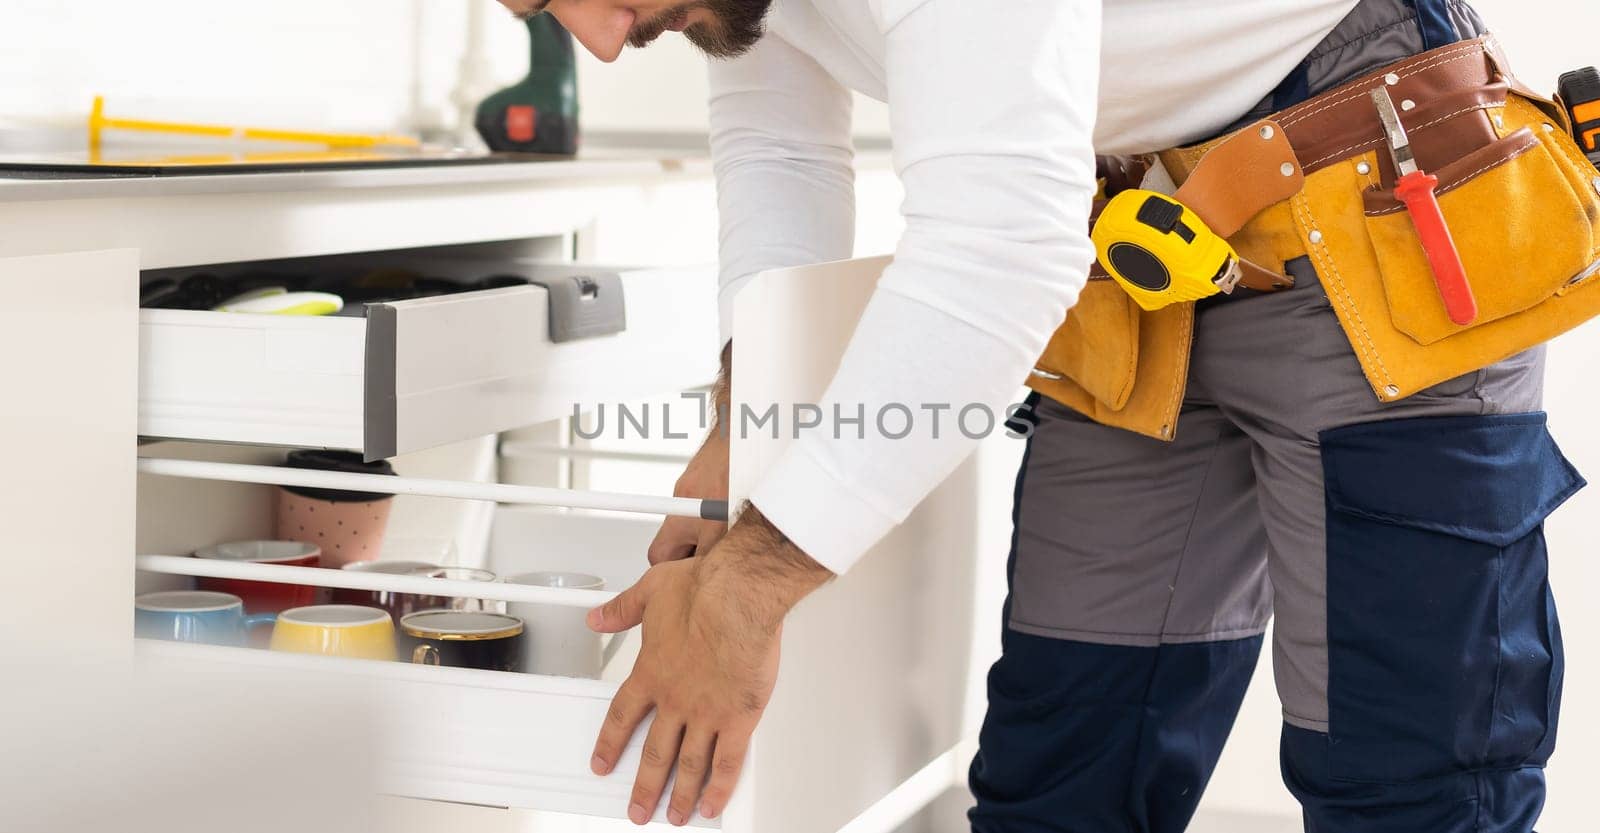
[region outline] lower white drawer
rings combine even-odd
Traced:
[[[612,776],[593,776],[588,763],[610,700],[632,663],[633,645],[615,657],[605,681],[309,656],[260,650],[137,640],[137,653],[146,667],[220,675],[248,688],[252,680],[292,678],[306,686],[339,692],[345,705],[375,721],[377,778],[383,792],[407,797],[618,818],[624,819],[646,729],[638,731]],[[639,577],[647,566],[645,550],[660,520],[646,517],[529,507],[499,507],[488,565],[501,575],[542,570],[583,572],[604,577],[608,590],[621,590]]]
[[[617,685],[598,681],[294,655],[267,651],[138,640],[138,654],[146,667],[228,673],[245,685],[258,674],[297,675],[309,685],[342,690],[377,722],[377,780],[381,791],[407,797],[618,818],[624,818],[645,732],[637,733],[615,773],[603,778],[588,771],[593,745]]]
[[[139,434],[146,437],[357,450],[376,460],[573,414],[573,408],[673,392],[708,384],[716,374],[716,281],[710,269],[624,270],[520,263],[472,264],[478,277],[487,269],[554,281],[597,272],[619,276],[626,325],[615,334],[556,342],[551,339],[550,294],[541,286],[520,286],[369,305],[365,318],[252,315],[165,309],[140,310]]]

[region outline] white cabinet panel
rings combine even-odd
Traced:
[[[786,622],[780,682],[752,750],[753,783],[729,809],[724,827],[775,833],[806,833],[838,830],[959,743],[965,731],[978,557],[995,543],[993,533],[978,521],[981,461],[974,457],[961,466],[927,501],[848,573],[805,600]],[[819,402],[888,259],[880,258],[766,273],[744,290],[735,304],[735,397],[759,413],[775,402],[784,414],[795,403]],[[736,506],[783,451],[791,433],[776,438],[761,430],[733,444],[730,492]],[[882,806],[876,818],[904,817],[929,795],[908,788],[900,807]]]
[[[134,480],[138,253],[128,250],[106,251],[0,259],[0,291],[7,299],[0,336],[6,391],[0,411],[0,432],[7,444],[4,466],[0,466],[0,524],[5,530],[7,587],[19,588],[0,609],[0,631],[9,661],[25,658],[32,649],[54,654],[69,646],[73,657],[127,651],[133,573],[127,559],[134,540]],[[66,569],[75,579],[60,580]]]

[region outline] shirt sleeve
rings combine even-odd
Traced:
[[[1077,297],[1095,255],[1086,230],[1095,184],[1092,137],[1097,101],[1101,10],[1099,0],[1008,0],[1003,11],[971,0],[923,0],[888,23],[886,69],[896,168],[904,184],[906,231],[861,320],[822,404],[823,413],[867,411],[867,437],[814,430],[801,434],[752,492],[751,501],[805,552],[832,571],[842,573],[905,517],[975,449],[978,441],[955,424],[963,409],[985,408],[999,418]],[[895,406],[904,406],[917,416],[912,433],[895,440],[905,420]],[[969,410],[969,433],[981,434],[983,411]],[[887,427],[878,425],[879,413],[890,413]]]
[[[710,138],[718,194],[720,225],[720,323],[724,344],[731,336],[732,299],[751,277],[762,271],[849,258],[853,250],[855,223],[853,153],[851,143],[852,100],[848,92],[807,55],[770,34],[745,55],[733,61],[712,61],[710,75]]]

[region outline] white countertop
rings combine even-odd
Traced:
[[[568,184],[578,180],[597,182],[640,181],[675,175],[710,176],[711,168],[706,136],[693,134],[593,133],[585,137],[585,145],[577,157],[523,162],[474,162],[403,167],[374,167],[229,174],[124,174],[101,176],[72,174],[0,175],[0,202],[14,202],[110,198],[141,198],[212,194],[273,193],[330,190],[442,186]],[[879,139],[862,141],[857,164],[872,167],[888,164],[887,144]]]

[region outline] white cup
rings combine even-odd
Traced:
[[[586,622],[588,608],[523,602],[508,603],[507,613],[522,619],[525,624],[522,646],[524,653],[523,670],[534,674],[576,677],[599,678],[604,667],[624,642],[623,635],[613,635],[607,644],[601,635],[590,630]],[[507,584],[567,589],[604,590],[604,580],[592,575],[564,572],[534,572],[504,578]]]

